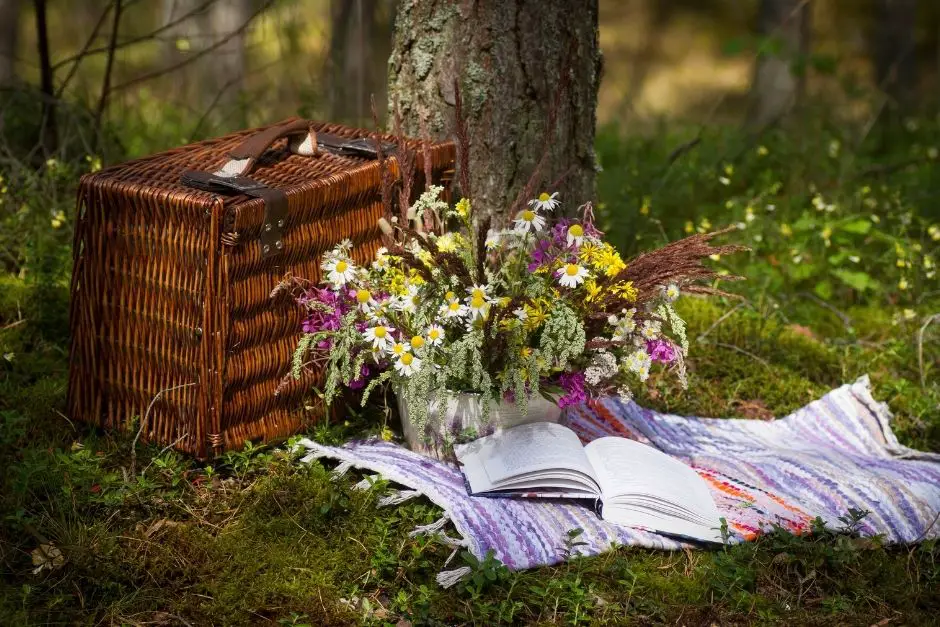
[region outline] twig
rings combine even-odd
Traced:
[[[920,379],[921,388],[926,388],[926,383],[923,353],[923,345],[924,335],[928,326],[936,320],[940,319],[940,313],[936,313],[927,318],[924,323],[920,328],[917,335],[917,340],[918,360]]]
[[[131,451],[130,474],[132,476],[136,474],[136,446],[149,421],[150,414],[155,404],[163,395],[176,390],[188,387],[195,386],[195,382],[173,386],[162,390],[154,396],[149,404],[137,433],[132,442]]]
[[[797,293],[797,296],[802,296],[809,299],[832,312],[841,320],[844,326],[848,328],[852,326],[852,320],[848,315],[826,301],[811,293],[806,291]]]
[[[703,342],[704,338],[708,335],[725,320],[746,304],[745,302],[739,302],[736,306],[729,310],[721,316],[705,331],[696,338],[696,342]]]
[[[752,358],[759,362],[769,369],[771,368],[770,363],[759,356],[736,345],[718,342],[713,342],[712,345],[736,351],[744,355]]]
[[[120,91],[147,81],[166,75],[193,63],[224,45],[233,38],[242,34],[258,16],[274,4],[275,0],[266,0],[261,7],[252,14],[241,26],[206,48],[180,62],[124,82],[112,88],[112,92]]]
[[[671,151],[667,158],[667,161],[670,165],[680,157],[701,143],[702,139],[700,134],[691,140],[679,145],[678,147]]]
[[[189,435],[187,431],[173,442],[165,447],[155,456],[151,460],[148,464],[141,472],[142,476],[151,467],[155,459],[161,456],[170,449],[175,446]]]
[[[20,319],[1,327],[0,326],[0,331],[8,330],[16,327],[27,322],[27,319]]]
[[[94,116],[94,126],[96,133],[95,144],[99,142],[101,135],[101,123],[103,115],[107,105],[111,82],[121,16],[123,9],[122,0],[114,0],[114,15],[109,42],[109,46],[102,86],[99,99]]]

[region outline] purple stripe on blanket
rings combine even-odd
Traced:
[[[852,384],[843,386],[786,417],[775,421],[708,419],[661,414],[622,399],[610,398],[568,410],[568,425],[586,441],[607,435],[631,435],[691,465],[708,483],[716,503],[736,541],[752,539],[776,525],[798,534],[808,532],[816,516],[835,527],[850,507],[873,512],[862,524],[862,533],[883,535],[888,542],[901,543],[940,536],[940,525],[931,526],[940,510],[940,455],[915,451],[901,446],[889,427],[891,416],[885,405],[872,399],[866,376]],[[425,458],[388,442],[359,442],[336,448],[303,441],[313,454],[341,460],[422,493],[444,510],[471,552],[479,558],[492,549],[496,558],[512,568],[528,568],[563,561],[565,540],[570,529],[581,528],[579,553],[590,555],[605,551],[615,544],[674,550],[685,545],[646,530],[616,526],[598,519],[587,506],[577,503],[468,497],[460,471],[452,466]]]

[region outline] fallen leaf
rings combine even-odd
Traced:
[[[802,336],[817,342],[820,340],[813,331],[809,328],[805,326],[797,324],[789,324],[786,328],[795,333]]]
[[[143,523],[138,523],[135,529],[149,539],[153,537],[162,530],[182,526],[183,523],[167,519],[160,519],[151,523],[150,525],[145,527]]]
[[[46,569],[50,570],[54,570],[62,566],[65,562],[65,557],[57,547],[51,543],[44,543],[31,552],[32,563],[35,567],[31,573],[37,574]]]

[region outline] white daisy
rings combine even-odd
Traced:
[[[389,349],[389,353],[395,357],[400,357],[409,352],[411,348],[408,342],[397,341],[392,343]]]
[[[650,340],[655,339],[661,331],[661,324],[659,321],[649,320],[644,321],[644,322],[640,332],[643,338],[643,339]]]
[[[618,342],[627,341],[636,329],[636,322],[631,318],[625,318],[617,322],[612,338],[613,340]]]
[[[512,312],[519,320],[525,322],[528,318],[528,314],[524,308],[520,307]]]
[[[423,337],[418,335],[412,337],[410,344],[411,345],[411,349],[417,353],[422,351],[426,344],[427,344],[427,340]]]
[[[367,313],[375,308],[377,304],[370,291],[365,289],[358,289],[355,293],[355,297],[357,304],[359,310],[365,313]]]
[[[393,304],[394,309],[407,313],[413,313],[417,310],[418,302],[418,287],[414,285],[410,285],[406,288],[407,292],[405,294],[396,298]]]
[[[445,334],[443,327],[436,325],[431,325],[426,332],[427,341],[430,345],[435,346],[442,344]]]
[[[491,300],[491,286],[487,285],[479,285],[475,284],[467,290],[468,295],[467,299],[468,303],[472,299],[478,298],[487,301]]]
[[[567,231],[567,244],[569,247],[573,245],[580,247],[585,238],[584,229],[581,224],[572,224]]]
[[[545,218],[529,208],[520,212],[514,222],[515,231],[520,234],[524,234],[531,231],[540,232],[545,226]]]
[[[356,275],[356,268],[347,258],[339,257],[330,258],[322,268],[327,272],[327,280],[336,287],[342,286],[353,280]]]
[[[546,192],[542,192],[538,198],[530,200],[528,204],[537,210],[552,211],[560,205],[560,201],[557,200],[558,192],[555,192],[550,195]]]
[[[497,231],[490,230],[487,234],[485,242],[485,248],[488,250],[492,250],[496,248],[499,244],[502,236],[501,232]]]
[[[375,259],[372,264],[373,269],[379,272],[384,273],[389,268],[390,260],[387,248],[382,247],[377,250]]]
[[[679,298],[680,292],[679,288],[674,282],[663,288],[663,295],[666,300],[670,302],[675,302]]]
[[[449,301],[440,307],[440,316],[446,320],[451,320],[464,318],[468,313],[468,308],[455,299]]]
[[[481,295],[473,295],[467,299],[467,306],[471,315],[471,320],[474,320],[478,318],[485,318],[491,306],[489,302]]]
[[[422,364],[422,360],[410,353],[406,352],[394,362],[394,369],[400,374],[404,376],[410,376],[419,370]]]
[[[565,287],[574,288],[580,285],[589,275],[588,270],[582,266],[570,263],[565,265],[557,271],[560,284]]]
[[[363,337],[375,348],[383,350],[387,350],[393,342],[392,333],[392,329],[384,325],[376,325],[376,326],[368,328],[363,332]]]
[[[628,369],[633,372],[638,373],[644,369],[648,372],[652,362],[651,358],[647,352],[641,348],[628,355],[626,359],[625,364]]]

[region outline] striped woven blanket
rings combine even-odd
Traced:
[[[887,542],[908,543],[940,535],[940,455],[901,447],[890,427],[891,416],[887,406],[872,399],[867,376],[841,387],[788,416],[774,421],[706,419],[662,414],[613,397],[568,410],[567,423],[586,442],[601,436],[618,435],[650,444],[692,466],[709,483],[717,505],[728,524],[732,542],[746,541],[777,526],[794,533],[808,533],[816,516],[835,528],[851,509],[869,512],[860,522],[860,533],[884,536]],[[591,509],[577,503],[468,497],[460,471],[456,467],[417,455],[397,445],[380,441],[354,442],[342,447],[326,447],[305,439],[298,444],[308,450],[303,463],[322,456],[339,460],[338,475],[354,467],[375,473],[407,488],[383,497],[379,504],[392,505],[422,494],[444,510],[442,519],[412,531],[413,535],[431,533],[456,549],[464,547],[480,559],[490,550],[508,567],[518,569],[557,563],[572,553],[565,541],[570,530],[580,529],[578,554],[593,555],[620,544],[662,549],[679,549],[684,543],[641,529],[616,526],[599,519]],[[465,568],[440,573],[439,583],[449,585],[465,574]],[[451,521],[461,537],[453,538],[443,530]],[[357,487],[367,489],[372,482],[365,478]]]

